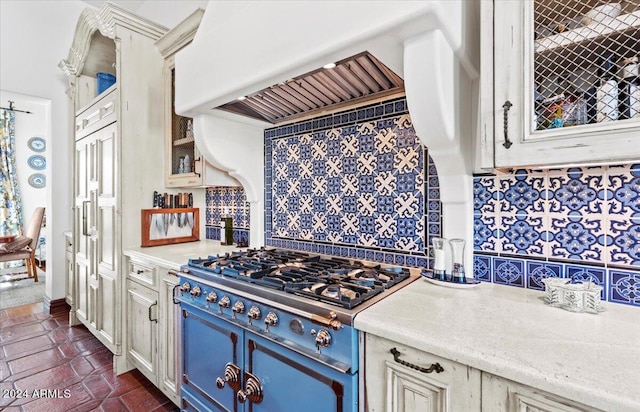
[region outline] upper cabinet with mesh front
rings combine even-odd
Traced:
[[[481,88],[482,110],[480,169],[525,166],[564,166],[574,164],[602,164],[640,160],[640,0],[529,0],[525,1],[495,0],[482,2],[482,72]]]

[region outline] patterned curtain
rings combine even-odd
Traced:
[[[15,115],[13,111],[7,110],[0,110],[0,236],[21,234],[22,222],[22,204],[18,182],[15,157]]]

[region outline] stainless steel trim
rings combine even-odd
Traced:
[[[335,319],[345,325],[352,326],[353,320],[358,313],[374,304],[390,294],[404,287],[420,278],[420,269],[410,267],[410,277],[404,281],[367,300],[353,309],[348,309],[278,290],[263,287],[258,285],[211,273],[206,274],[213,279],[208,279],[194,274],[193,270],[189,273],[183,273],[181,276],[210,286],[225,292],[232,293],[250,300],[257,300],[265,305],[273,307],[298,317],[306,319],[321,326],[331,327],[326,318],[313,316],[322,313],[335,313]]]

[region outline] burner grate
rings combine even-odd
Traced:
[[[189,259],[189,266],[211,273],[278,290],[350,309],[410,277],[409,269],[398,267],[367,266],[362,263],[334,257],[324,257],[286,250],[265,248],[232,253],[216,257],[210,256],[205,259]]]

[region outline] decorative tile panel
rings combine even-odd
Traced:
[[[220,234],[219,223],[221,218],[229,216],[233,218],[234,237],[234,243],[244,239],[248,241],[250,222],[250,218],[249,207],[243,187],[209,187],[206,193],[206,239],[220,240]]]
[[[578,283],[586,281],[590,281],[598,285],[603,287],[601,295],[601,300],[606,300],[606,294],[607,290],[606,285],[605,274],[606,270],[602,267],[597,267],[582,265],[566,265],[566,278],[570,279],[572,283]]]
[[[566,215],[559,215],[553,214],[550,218],[549,236],[550,258],[561,258],[575,260],[595,262],[602,262],[605,258],[605,250],[608,242],[604,230],[604,216],[597,214],[588,214],[583,217],[576,212],[571,212]]]
[[[536,174],[537,173],[521,169],[510,176],[500,176],[498,179],[500,194],[500,199],[498,213],[521,214],[529,214],[533,212],[543,212],[545,207],[546,200],[545,185],[545,176]]]
[[[486,178],[474,177],[473,184],[473,193],[474,215],[489,214],[498,214],[498,192],[497,187],[493,178]]]
[[[265,157],[266,161],[265,182],[265,220],[270,225],[266,231],[266,244],[273,245],[285,244],[298,249],[321,250],[325,253],[403,265],[422,266],[429,263],[427,254],[430,238],[441,234],[441,214],[439,198],[439,183],[435,166],[415,134],[407,109],[405,99],[401,98],[293,124],[265,130]],[[317,244],[325,244],[321,249]]]
[[[523,260],[519,259],[495,258],[493,261],[493,282],[506,285],[524,287],[525,269]]]
[[[547,229],[546,220],[544,216],[532,214],[533,215],[500,215],[499,220],[500,227],[499,236],[500,252],[532,256],[544,256],[546,251],[546,233]]]
[[[522,287],[520,274],[526,288],[541,290],[541,279],[550,276],[563,276],[577,282],[589,280],[603,287],[602,300],[640,306],[640,163],[608,166],[542,170],[514,170],[498,175],[484,175],[474,177],[474,274],[477,279]],[[488,267],[492,270],[493,277],[486,276]],[[524,259],[511,259],[516,256]]]
[[[475,279],[483,281],[491,282],[492,266],[491,264],[492,260],[490,256],[484,256],[475,254],[473,258],[474,263],[473,264],[474,275]]]
[[[551,172],[549,178],[549,212],[555,213],[568,214],[573,211],[576,215],[583,216],[590,214],[602,214],[604,211],[604,206],[607,196],[607,192],[604,187],[604,178],[603,174],[606,169],[600,168],[571,168],[562,170]]]
[[[544,285],[542,280],[551,277],[563,278],[563,265],[559,264],[545,262],[531,261],[526,261],[526,268],[527,288],[539,290],[544,290]]]
[[[609,272],[609,283],[610,287],[609,294],[609,300],[613,302],[622,303],[640,306],[640,272],[636,271],[632,272],[623,270],[611,269]]]

